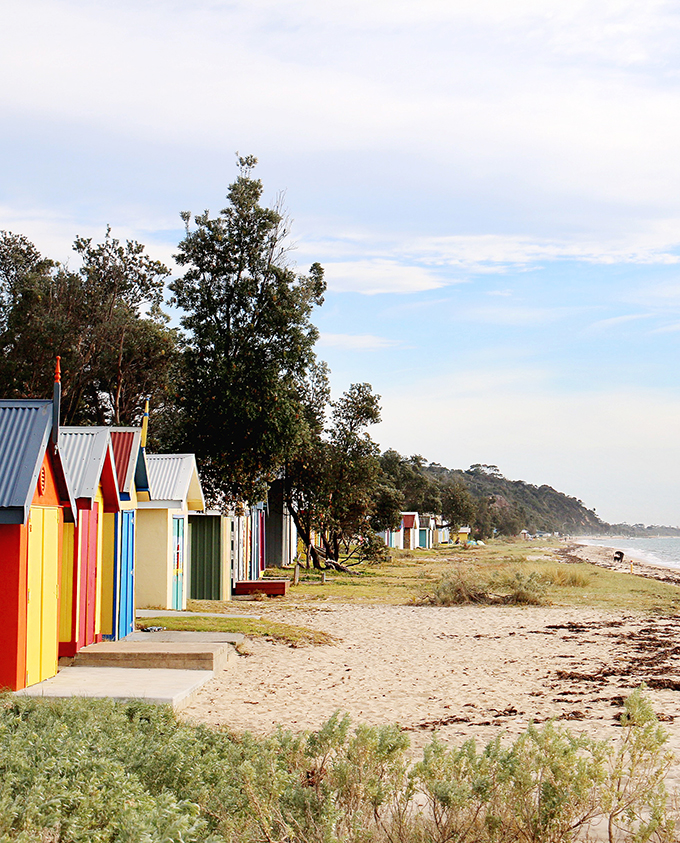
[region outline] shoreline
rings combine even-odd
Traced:
[[[607,546],[582,544],[576,540],[569,540],[564,547],[556,549],[556,555],[566,562],[584,562],[619,572],[631,574],[672,584],[680,585],[680,570],[675,568],[627,554],[621,562],[614,561],[613,555],[619,548]]]

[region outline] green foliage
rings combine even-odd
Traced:
[[[492,578],[491,587],[506,593],[503,602],[520,605],[542,605],[545,601],[546,586],[542,579],[539,572],[535,571],[525,572],[518,569],[510,573]]]
[[[288,265],[286,253],[287,223],[279,209],[261,206],[262,184],[251,176],[256,158],[239,158],[240,175],[227,191],[228,206],[212,219],[207,211],[195,217],[195,230],[189,229],[190,213],[183,214],[187,229],[175,260],[185,268],[184,276],[171,284],[175,304],[185,312],[181,322],[187,332],[182,383],[180,387],[181,429],[186,445],[198,458],[205,490],[214,502],[225,500],[262,500],[266,495],[267,483],[273,480],[288,454],[297,446],[305,434],[308,371],[315,361],[313,348],[319,333],[309,320],[313,306],[322,304],[325,287],[321,265],[313,263],[308,275],[297,275]]]
[[[374,394],[369,383],[354,384],[336,401],[331,403],[331,415],[325,430],[310,431],[304,442],[290,457],[285,465],[284,492],[286,503],[302,539],[310,548],[315,567],[321,567],[319,556],[311,543],[311,532],[316,532],[320,537],[326,559],[337,563],[342,549],[351,554],[350,546],[354,543],[356,554],[360,553],[365,540],[371,542],[372,527],[370,521],[381,476],[377,446],[365,429],[380,420],[379,396]]]
[[[472,740],[457,748],[444,745],[436,736],[424,750],[422,760],[410,767],[407,758],[408,738],[396,725],[352,728],[348,717],[336,713],[317,732],[296,735],[280,730],[270,738],[241,737],[179,722],[170,710],[138,702],[124,704],[78,699],[60,701],[3,696],[0,700],[0,841],[81,843],[329,843],[516,843],[569,843],[586,835],[596,822],[607,821],[610,841],[676,841],[673,819],[663,781],[670,762],[661,730],[641,689],[628,698],[621,721],[623,735],[617,746],[573,734],[553,723],[530,727],[508,746],[497,738],[479,751]]]
[[[132,424],[140,419],[145,397],[160,405],[167,402],[170,391],[170,373],[176,357],[176,336],[160,310],[167,267],[147,256],[142,245],[132,240],[121,244],[108,229],[103,243],[93,244],[91,239],[77,238],[73,247],[82,262],[78,272],[41,257],[31,242],[22,236],[0,231],[0,393],[5,397],[51,397],[56,355],[62,358],[62,416],[65,423]]]

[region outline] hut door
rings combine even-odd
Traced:
[[[184,552],[184,517],[173,517],[173,568],[172,591],[172,609],[180,610],[183,608]]]
[[[80,556],[81,594],[80,617],[80,632],[78,644],[78,648],[93,643],[95,639],[97,569],[97,541],[99,504],[95,501],[92,510],[80,510],[79,514],[80,524]]]
[[[133,632],[134,618],[134,544],[135,530],[134,511],[124,510],[121,515],[119,557],[120,563],[120,592],[117,634],[117,638],[122,638]]]
[[[26,684],[32,685],[56,674],[58,657],[58,615],[59,597],[58,592],[59,546],[59,512],[57,508],[43,508],[33,507],[30,512],[28,546],[28,594]]]

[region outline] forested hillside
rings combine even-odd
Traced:
[[[431,464],[424,467],[425,472],[440,483],[464,483],[474,498],[488,500],[490,509],[504,515],[504,521],[512,520],[521,525],[518,530],[526,529],[533,533],[541,531],[568,533],[603,533],[609,531],[609,525],[602,521],[594,510],[588,508],[579,500],[558,491],[547,485],[538,486],[519,480],[510,480],[503,476],[496,466],[476,464],[465,470],[452,470],[436,464]]]

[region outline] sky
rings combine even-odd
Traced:
[[[312,317],[321,332],[317,354],[328,362],[335,396],[355,382],[369,382],[381,396],[382,422],[371,431],[382,447],[461,469],[475,463],[495,464],[507,478],[549,485],[581,500],[609,522],[680,525],[680,2],[613,0],[251,0],[114,0],[4,0],[0,62],[0,228],[27,235],[48,257],[67,262],[75,235],[102,238],[109,223],[115,237],[137,239],[168,265],[182,235],[181,210],[218,212],[237,173],[235,153],[256,155],[267,204],[282,196],[293,221],[294,259],[302,273],[316,260],[326,269],[327,301]]]

